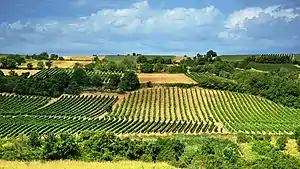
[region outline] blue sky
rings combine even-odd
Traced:
[[[25,0],[0,1],[0,53],[22,53],[26,54],[39,53],[44,51],[61,55],[123,54],[135,52],[146,54],[159,54],[194,55],[198,53],[204,53],[211,48],[221,54],[277,53],[300,53],[300,1],[292,0],[266,0],[262,1],[256,0]]]

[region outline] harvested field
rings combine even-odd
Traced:
[[[54,60],[56,61],[52,61],[52,65],[51,67],[53,68],[57,66],[59,68],[73,68],[73,65],[74,67],[75,63],[77,63],[85,65],[93,62],[92,60],[88,61],[79,61],[61,60],[63,61],[59,60]],[[46,67],[45,62],[46,64],[46,60],[37,60],[29,59],[31,60],[26,60],[26,63],[24,63],[20,66],[18,67],[23,68],[27,68],[27,64],[30,63],[32,63],[34,68],[37,68],[37,64],[38,62],[42,62],[44,63],[44,67]]]
[[[129,161],[107,162],[91,162],[69,161],[61,161],[39,162],[34,162],[36,161],[30,162],[9,161],[5,161],[1,160],[0,163],[0,168],[3,169],[83,169],[81,168],[88,169],[100,169],[98,168],[105,169],[142,169],[140,168],[147,169],[162,169],[175,168],[165,163],[155,163],[136,161]]]
[[[139,79],[141,83],[145,83],[150,81],[153,83],[163,84],[170,83],[181,83],[196,84],[196,82],[188,77],[184,74],[183,73],[179,74],[175,74],[161,73],[153,73],[149,74],[145,73],[137,73]]]
[[[95,57],[95,56],[64,56],[62,57],[66,60],[79,61],[93,61]],[[106,57],[104,56],[97,56],[100,60],[104,59]]]
[[[176,56],[174,59],[175,62],[179,62],[185,58],[182,56]]]
[[[24,73],[29,72],[30,74],[31,75],[32,75],[40,71],[41,70],[26,70],[20,69],[16,69],[12,71],[15,71],[18,75],[22,75],[22,73]],[[9,73],[11,70],[7,69],[1,69],[1,70],[4,74],[5,75],[9,75]]]
[[[52,67],[65,68],[73,68],[76,62],[77,63],[85,65],[93,62],[91,61],[53,61]]]

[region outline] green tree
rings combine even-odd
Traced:
[[[140,55],[139,57],[138,55],[136,62],[139,63],[146,63],[147,61],[147,57],[142,55]]]
[[[89,78],[85,70],[81,68],[75,68],[73,74],[72,72],[71,81],[73,81],[77,83],[77,84],[81,86],[88,85],[89,83]]]
[[[51,54],[50,56],[50,60],[57,60],[58,59],[58,55],[54,54]]]
[[[138,78],[136,74],[134,73],[136,72],[129,71],[127,73],[126,71],[124,75],[121,79],[120,84],[119,82],[119,87],[121,91],[132,91],[138,89],[140,87],[140,83]]]
[[[37,67],[40,69],[43,69],[44,67],[44,62],[41,61],[37,63]]]
[[[141,64],[140,67],[141,72],[146,73],[153,73],[154,69],[154,68],[153,64],[145,63],[143,64]]]
[[[109,80],[108,87],[108,88],[113,89],[117,89],[119,85],[120,81],[120,76],[114,74],[114,75],[111,76]]]
[[[29,70],[33,69],[33,64],[31,63],[27,63],[27,67]]]
[[[217,53],[215,51],[211,50],[209,50],[206,55],[206,57],[217,57]]]
[[[35,147],[40,147],[41,145],[41,140],[38,133],[36,132],[31,132],[29,136],[29,142],[31,146],[37,148]]]
[[[51,60],[47,60],[49,61],[45,61],[47,62],[45,63],[48,68],[49,69],[50,69],[52,65],[52,61]]]

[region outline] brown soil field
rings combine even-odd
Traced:
[[[16,69],[12,71],[15,71],[18,75],[22,75],[22,73],[29,72],[30,74],[31,75],[32,75],[40,71],[41,70],[28,70]],[[4,74],[5,75],[9,75],[9,73],[11,70],[7,69],[1,69],[1,70]]]
[[[177,74],[159,73],[153,73],[149,74],[145,73],[137,73],[137,75],[141,83],[145,83],[150,81],[153,83],[163,84],[170,83],[181,83],[196,84],[196,82],[182,73],[181,74]]]
[[[93,61],[95,57],[95,56],[64,56],[62,57],[66,60],[79,61]],[[106,57],[104,56],[97,56],[100,60],[104,59]]]

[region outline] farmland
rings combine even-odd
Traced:
[[[171,169],[176,168],[164,163],[153,163],[141,162],[133,161],[111,162],[91,162],[69,161],[61,161],[43,162],[45,163],[39,162],[33,162],[29,163],[25,162],[14,162],[0,161],[0,168],[3,169],[54,169],[52,168],[59,169],[83,169],[81,168],[88,169],[100,169],[98,168],[105,169],[142,169],[140,168],[147,169]]]
[[[253,63],[252,62],[251,67],[258,70],[266,71],[277,70],[275,69],[285,68],[289,70],[295,70],[300,71],[300,68],[299,68],[296,66],[292,64],[263,64],[257,63]]]
[[[29,72],[30,75],[33,75],[40,71],[41,70],[30,70],[24,69],[26,70],[22,69],[13,69],[13,71],[19,75],[23,75],[21,74],[24,73]],[[6,69],[1,69],[1,70],[4,74],[5,75],[9,75],[9,72],[12,70]]]
[[[100,96],[86,95],[74,96],[64,95],[57,99],[50,101],[50,98],[44,97],[35,97],[11,95],[1,95],[1,101],[1,137],[16,136],[20,133],[28,134],[33,131],[37,131],[41,134],[49,132],[58,132],[67,131],[71,133],[77,133],[86,130],[100,131],[101,130],[112,131],[116,133],[192,133],[196,134],[203,133],[229,133],[227,132],[258,133],[266,132],[273,133],[288,133],[292,132],[299,122],[299,112],[298,110],[281,106],[262,98],[244,94],[198,88],[192,88],[186,89],[173,87],[171,88],[159,87],[161,88],[145,89],[127,94],[119,102],[117,97],[111,96]],[[17,103],[18,107],[8,104],[10,102]],[[113,105],[112,110],[107,109]]]
[[[197,83],[183,74],[177,73],[179,74],[175,74],[159,73],[137,73],[138,78],[139,78],[141,83],[145,83],[150,81],[150,82],[159,84],[172,83],[186,83],[190,84],[195,83]]]
[[[299,123],[299,110],[284,107],[262,98],[244,94],[214,90],[210,90],[198,88],[183,89],[181,88],[157,88],[153,89],[147,89],[131,93],[115,106],[115,108],[111,116],[116,117],[123,117],[136,120],[141,119],[148,121],[174,121],[178,120],[191,122],[203,121],[218,125],[231,132],[251,132],[258,133],[263,132],[280,133],[278,132],[287,133],[292,132]]]

